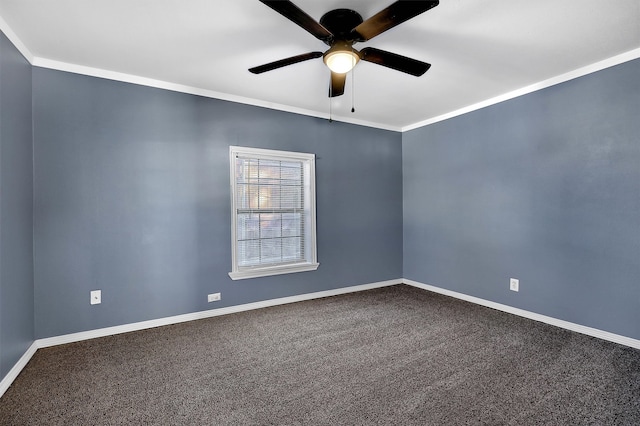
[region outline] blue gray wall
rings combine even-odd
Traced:
[[[453,119],[401,134],[62,72],[31,67],[4,36],[0,34],[0,379],[11,369],[35,339],[245,303],[403,277],[635,338],[640,338],[640,97],[638,60]],[[230,259],[228,145],[238,145],[317,153],[318,241],[320,268],[312,272],[238,281],[229,279]],[[89,290],[102,289],[103,304],[89,305]],[[510,276],[522,279],[519,294],[507,290]],[[206,293],[222,292],[222,302],[206,304]]]
[[[31,66],[4,35],[0,32],[0,380],[7,374],[34,341],[33,235],[32,230],[33,204],[32,129],[31,94]]]
[[[626,336],[640,340],[640,60],[636,60],[471,113],[403,134],[404,277],[410,279]],[[509,291],[509,277],[520,278],[520,293]]]
[[[401,134],[173,92],[34,67],[33,78],[35,197],[35,286],[36,338],[42,338],[186,313],[402,277],[402,179]],[[229,144],[316,153],[318,256],[320,267],[317,271],[233,282],[227,275],[231,268],[230,243]],[[102,289],[102,305],[89,305],[89,291]],[[206,294],[221,291],[222,302],[206,304]]]

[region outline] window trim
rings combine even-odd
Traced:
[[[319,266],[317,259],[316,218],[315,164],[315,154],[235,146],[229,146],[231,210],[231,227],[232,271],[228,273],[232,280],[236,280],[317,270]],[[247,269],[239,269],[237,255],[237,200],[235,175],[236,167],[235,159],[238,155],[251,157],[255,156],[262,159],[303,161],[308,169],[308,175],[305,181],[305,194],[309,194],[307,215],[308,231],[310,235],[309,241],[305,241],[305,248],[306,260],[301,262],[276,265],[260,266]]]

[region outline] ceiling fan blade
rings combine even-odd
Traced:
[[[316,51],[295,56],[276,61],[259,66],[255,67],[249,69],[249,71],[255,74],[259,74],[286,66],[301,62],[312,59],[322,57],[324,53]]]
[[[422,76],[431,66],[430,64],[393,53],[369,47],[360,50],[361,58],[363,60],[416,76]]]
[[[331,81],[329,91],[329,97],[335,97],[343,95],[345,86],[346,78],[347,73],[338,74],[340,73],[331,72]]]
[[[396,1],[388,7],[360,24],[353,29],[352,34],[357,41],[367,41],[397,25],[406,21],[438,5],[438,0],[411,0],[407,1]]]
[[[310,33],[315,37],[325,42],[333,38],[333,34],[323,26],[290,1],[280,0],[258,0],[260,1],[285,17]]]

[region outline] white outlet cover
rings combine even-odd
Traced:
[[[211,294],[208,294],[208,302],[218,301],[221,300],[221,293],[215,293]]]
[[[519,279],[511,278],[510,281],[510,290],[517,292],[519,291]]]
[[[101,303],[101,290],[94,290],[90,292],[90,304],[92,305]]]

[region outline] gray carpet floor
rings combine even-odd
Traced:
[[[402,285],[252,311],[40,349],[0,400],[0,422],[4,425],[465,425],[640,425],[640,351],[407,286]]]

